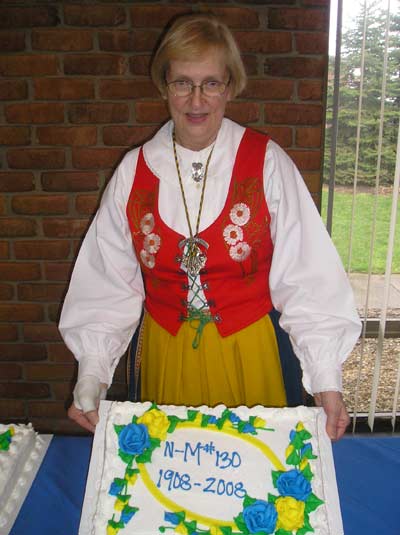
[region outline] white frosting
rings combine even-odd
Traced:
[[[209,530],[211,526],[220,526],[227,522],[232,522],[243,510],[243,498],[246,493],[253,498],[268,502],[268,494],[280,497],[279,491],[273,486],[272,471],[290,471],[295,467],[286,463],[287,449],[290,442],[290,434],[300,421],[313,437],[305,442],[312,444],[312,453],[318,457],[308,461],[313,474],[311,482],[312,493],[325,502],[308,516],[315,535],[338,535],[341,531],[331,526],[340,525],[340,512],[335,503],[334,515],[339,517],[332,522],[332,510],[328,515],[328,508],[332,505],[330,497],[335,495],[336,485],[333,468],[323,465],[331,462],[330,443],[326,435],[321,409],[301,407],[277,409],[240,407],[230,410],[243,422],[248,422],[251,417],[258,417],[266,421],[265,429],[256,426],[256,434],[242,433],[225,429],[216,433],[216,426],[212,424],[202,428],[182,425],[168,435],[152,452],[151,462],[138,465],[134,461],[132,468],[139,468],[140,472],[135,482],[128,485],[129,505],[139,509],[120,531],[127,535],[156,535],[160,526],[168,527],[165,533],[174,534],[173,525],[163,517],[166,512],[186,511],[186,520],[196,520],[199,530]],[[104,455],[97,459],[97,477],[93,483],[97,489],[96,503],[90,530],[91,535],[104,535],[107,529],[108,520],[120,520],[121,511],[115,510],[116,496],[108,493],[115,478],[123,479],[127,466],[118,455],[119,441],[114,425],[123,426],[130,424],[133,416],[139,417],[151,408],[151,403],[112,402],[108,411],[105,423],[97,429],[105,429],[100,438],[96,428],[95,443],[100,444],[100,450],[104,449]],[[165,414],[188,420],[188,407],[158,406]],[[220,406],[215,408],[201,407],[196,408],[200,413],[220,418],[226,407]],[[203,517],[212,518],[206,524]],[[146,472],[150,478],[146,482]]]
[[[33,429],[32,425],[14,424],[6,425],[0,424],[0,434],[2,434],[12,427],[14,430],[14,434],[11,438],[10,446],[8,450],[0,450],[0,528],[4,527],[9,521],[15,510],[19,505],[21,494],[24,490],[28,479],[33,468],[33,461],[38,458],[38,454],[42,447],[42,440]]]

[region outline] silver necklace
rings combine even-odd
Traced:
[[[200,162],[193,162],[192,165],[191,178],[197,183],[201,182],[204,176],[204,167],[202,163]]]

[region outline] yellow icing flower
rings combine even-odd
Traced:
[[[182,535],[188,535],[188,531],[186,527],[183,523],[180,523],[179,525],[175,527],[175,533]]]
[[[298,432],[304,430],[304,427],[303,422],[298,422],[296,426],[296,431]]]
[[[263,419],[259,417],[256,417],[254,421],[253,425],[255,428],[259,427],[264,428],[266,425],[266,421]]]
[[[308,464],[308,459],[304,458],[301,462],[299,467],[301,471],[303,471],[305,467],[306,468],[309,463]]]
[[[294,449],[293,445],[289,444],[285,451],[285,455],[287,459],[290,455],[291,455],[294,450]]]
[[[129,499],[129,496],[125,497],[119,498],[117,498],[114,504],[114,509],[118,511],[122,511],[124,508],[126,504]]]
[[[118,533],[119,529],[111,526],[107,526],[107,529],[106,534],[109,535],[116,535]]]
[[[210,535],[223,535],[223,534],[219,527],[215,526],[211,526],[210,531]]]
[[[125,479],[130,485],[134,485],[137,479],[138,475],[137,473],[132,473],[134,474],[130,475],[131,476],[125,475]]]
[[[147,426],[150,437],[157,438],[161,440],[165,440],[167,435],[167,431],[170,424],[168,418],[164,412],[157,409],[151,409],[138,418],[137,422],[143,424]]]
[[[11,437],[12,436],[14,436],[15,432],[15,431],[14,427],[10,427],[9,429]]]
[[[276,500],[275,505],[278,515],[276,528],[288,531],[299,530],[304,524],[304,516],[305,504],[303,501],[299,501],[292,497],[288,496],[284,497],[281,497]]]

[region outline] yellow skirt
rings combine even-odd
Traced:
[[[265,316],[245,329],[226,337],[221,337],[214,323],[209,323],[205,326],[198,349],[193,349],[192,344],[196,331],[189,323],[183,323],[176,336],[171,335],[146,312],[142,325],[140,346],[141,360],[141,398],[161,404],[192,405],[204,405],[213,406],[222,403],[230,407],[245,405],[250,407],[257,404],[280,407],[286,405],[286,396],[275,332],[269,316]]]

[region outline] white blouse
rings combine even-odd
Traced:
[[[303,370],[303,385],[309,393],[341,390],[341,365],[351,351],[360,333],[360,321],[355,308],[353,294],[340,260],[311,197],[294,163],[276,143],[269,141],[264,166],[264,191],[271,218],[270,226],[274,249],[269,281],[272,300],[276,309],[281,312],[280,324],[288,333]],[[119,359],[124,353],[138,325],[145,295],[140,267],[134,251],[126,213],[126,205],[134,179],[139,149],[134,149],[126,154],[106,188],[98,211],[88,231],[78,256],[62,311],[59,327],[66,344],[79,362],[79,378],[92,374],[110,386]],[[190,236],[178,180],[172,145],[173,122],[169,121],[144,147],[144,155],[147,165],[160,180],[159,197],[159,213],[164,222],[178,233]],[[245,128],[225,118],[217,137],[210,162],[199,230],[205,229],[215,221],[224,207],[237,150]],[[211,146],[196,152],[177,146],[178,157],[192,228],[195,228],[202,186],[191,179],[192,162],[206,162]]]

